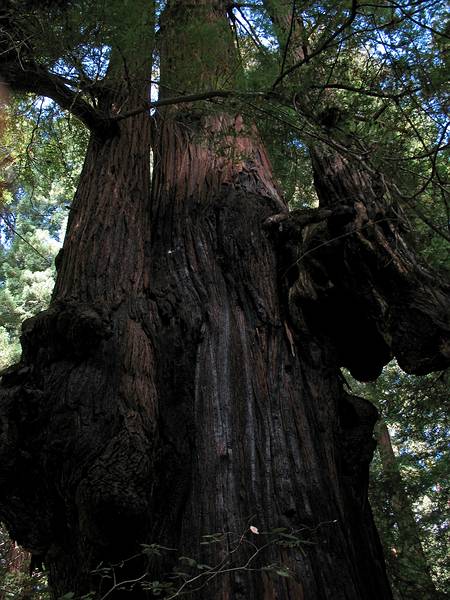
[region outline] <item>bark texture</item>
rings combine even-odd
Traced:
[[[3,376],[2,425],[2,515],[15,539],[47,562],[55,597],[70,590],[80,594],[100,585],[90,572],[102,559],[107,564],[131,556],[142,543],[159,543],[176,548],[178,553],[215,565],[229,550],[201,546],[202,535],[219,532],[241,532],[252,521],[261,531],[279,527],[304,530],[311,544],[297,548],[269,547],[255,567],[278,561],[290,567],[294,577],[287,579],[268,573],[242,571],[222,577],[194,597],[201,598],[390,598],[378,543],[366,497],[367,469],[373,449],[371,433],[377,414],[368,402],[344,394],[332,353],[304,330],[303,338],[293,336],[279,275],[285,267],[262,223],[278,209],[281,201],[271,179],[269,162],[253,129],[245,133],[241,119],[224,114],[192,119],[177,114],[161,122],[153,195],[153,234],[148,254],[144,242],[146,170],[148,161],[128,151],[134,145],[126,130],[108,142],[92,140],[63,251],[52,308],[24,325],[22,363]],[[216,149],[230,143],[236,159]],[[130,576],[137,576],[145,566],[133,564]],[[141,138],[142,128],[128,132]],[[120,177],[133,169],[134,177]],[[102,160],[89,160],[99,152]],[[245,551],[238,564],[245,564]]]
[[[330,307],[315,254],[306,271],[292,272],[292,246],[265,226],[270,216],[286,211],[263,146],[253,125],[219,104],[167,109],[159,115],[155,130],[153,187],[149,203],[149,162],[150,122],[146,114],[121,123],[112,137],[93,136],[70,219],[51,308],[24,325],[22,362],[2,377],[0,459],[1,515],[15,538],[49,565],[54,597],[70,591],[80,594],[102,586],[92,571],[101,560],[110,565],[139,553],[141,543],[156,543],[175,549],[173,564],[181,554],[214,566],[229,555],[230,532],[239,534],[252,525],[263,532],[281,526],[307,537],[299,545],[269,545],[250,569],[244,569],[248,547],[244,545],[229,571],[192,595],[199,600],[288,600],[378,600],[390,598],[381,551],[367,499],[368,466],[374,447],[372,431],[377,415],[371,403],[343,391],[339,369],[342,353],[335,331],[318,327]],[[202,38],[191,38],[192,73],[181,77],[176,55],[182,51],[165,27],[175,21],[185,35],[200,19],[216,32],[226,32],[226,4],[218,0],[194,2],[169,1],[162,26],[161,73],[164,89],[205,89],[218,77],[228,77],[229,54],[222,52],[222,69],[202,55]],[[131,93],[115,79],[117,96],[108,99],[111,108],[136,104],[142,92]],[[344,226],[359,213],[356,201],[349,211],[331,211],[330,226]],[[259,568],[275,561],[289,567],[293,577],[285,578]],[[149,578],[165,577],[172,562],[154,560]],[[136,559],[121,571],[131,578],[142,575],[144,563]],[[202,546],[202,536],[222,532],[226,544]],[[199,68],[202,76],[195,87],[192,79]],[[326,255],[323,269],[333,268]],[[122,590],[107,597],[122,598]]]
[[[317,344],[305,330],[302,339],[294,339],[280,279],[284,266],[262,222],[279,208],[281,200],[270,177],[270,166],[254,130],[244,131],[241,120],[222,115],[189,120],[187,114],[174,114],[162,124],[154,192],[151,289],[164,327],[156,351],[161,360],[157,387],[160,392],[160,428],[165,432],[161,468],[166,476],[155,486],[155,538],[178,546],[184,555],[197,557],[202,535],[223,531],[240,532],[250,520],[262,531],[277,527],[308,528],[314,544],[288,551],[277,546],[267,549],[263,560],[287,563],[295,576],[291,579],[243,572],[237,576],[223,578],[213,590],[205,590],[198,598],[389,598],[379,547],[366,499],[367,469],[374,446],[371,434],[377,411],[367,402],[343,393],[336,364],[326,346]],[[217,145],[231,140],[237,161],[217,151]],[[213,565],[221,556],[210,551],[200,558]]]
[[[426,268],[414,252],[405,214],[389,194],[381,174],[371,172],[334,151],[321,147],[314,147],[312,153],[315,180],[321,208],[332,210],[332,216],[318,224],[306,227],[301,234],[301,248],[294,262],[298,269],[298,280],[291,292],[290,300],[293,305],[301,305],[310,317],[309,321],[314,330],[323,333],[335,347],[340,364],[348,368],[355,377],[364,381],[376,378],[385,364],[394,356],[404,371],[415,374],[422,374],[447,367],[450,357],[450,286],[431,270]],[[317,311],[319,304],[323,310]]]
[[[149,241],[150,141],[151,125],[146,113],[100,133],[94,127],[76,195],[71,209],[65,242],[56,262],[58,274],[50,309],[23,323],[21,362],[2,375],[0,448],[2,503],[1,516],[13,538],[47,564],[54,598],[70,591],[79,595],[99,586],[91,572],[102,561],[113,562],[136,551],[138,532],[146,527],[149,517],[149,499],[158,402],[154,386],[155,358],[146,324],[153,313],[147,297],[148,279],[145,267]],[[119,58],[113,51],[109,70],[104,80],[98,104],[106,122],[120,111],[146,100],[148,73],[151,67],[151,39],[142,37],[137,56],[123,44]],[[144,3],[134,3],[130,21],[144,19]],[[124,78],[123,64],[129,67]]]
[[[122,126],[120,135],[106,141],[92,138],[71,215],[52,303],[49,309],[24,323],[22,336],[23,356],[20,364],[3,375],[1,469],[4,508],[1,513],[13,537],[34,554],[44,555],[56,596],[69,591],[79,593],[88,591],[89,573],[102,560],[115,560],[135,547],[135,541],[128,533],[144,526],[142,519],[149,513],[148,496],[152,482],[151,465],[157,406],[154,385],[154,358],[152,344],[144,327],[150,313],[145,295],[145,239],[148,231],[149,149],[149,124],[146,116],[139,128]]]

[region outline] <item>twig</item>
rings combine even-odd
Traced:
[[[0,215],[0,217],[8,229],[9,229],[26,244],[38,255],[43,259],[45,260],[49,267],[53,266],[52,265],[52,261],[49,261],[48,257],[47,257],[42,254],[29,242],[19,233],[15,230],[15,228],[10,225],[3,215]]]

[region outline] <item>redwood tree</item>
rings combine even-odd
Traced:
[[[52,98],[88,126],[91,136],[63,247],[57,261],[58,276],[50,308],[23,324],[21,362],[3,374],[1,393],[1,516],[14,539],[46,563],[55,598],[70,591],[79,596],[92,590],[109,597],[124,595],[95,568],[119,565],[121,579],[162,581],[181,556],[209,565],[208,585],[193,593],[196,598],[390,599],[381,550],[367,501],[368,466],[375,445],[371,433],[378,413],[371,404],[344,391],[339,366],[346,365],[360,378],[369,380],[394,353],[409,371],[425,372],[448,364],[448,306],[444,288],[419,263],[405,241],[401,218],[382,185],[338,155],[314,157],[315,181],[321,205],[317,210],[289,213],[254,121],[225,98],[237,87],[240,66],[228,20],[231,5],[224,0],[169,0],[161,16],[155,47],[159,56],[160,94],[158,115],[148,114],[153,42],[153,18],[148,1],[118,2],[45,2],[39,11],[27,0],[9,0],[1,15],[0,73],[12,89],[42,94]],[[46,17],[65,42],[65,51],[57,53],[37,32]],[[108,56],[107,72],[91,73],[94,57]],[[78,21],[80,6],[91,11],[88,22]],[[86,36],[96,52],[85,58]],[[365,343],[376,351],[360,360]],[[267,546],[255,532],[271,532]],[[133,597],[152,595],[134,586]],[[243,533],[253,526],[252,546]],[[241,541],[235,552],[232,541],[236,534]]]

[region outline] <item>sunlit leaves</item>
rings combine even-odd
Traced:
[[[450,492],[448,478],[450,463],[449,441],[450,435],[450,420],[448,412],[448,395],[449,373],[439,373],[421,377],[411,376],[402,372],[394,362],[384,368],[382,375],[375,384],[362,384],[352,381],[352,390],[376,403],[390,431],[393,444],[397,454],[397,461],[403,485],[415,514],[419,534],[435,583],[439,589],[446,590],[450,576],[446,563],[449,550],[449,535],[450,522],[447,503]],[[400,564],[392,550],[407,542],[404,538],[405,532],[399,527],[392,504],[392,482],[383,470],[377,453],[372,464],[371,491],[371,502],[385,550],[385,554],[394,582],[398,584],[408,568],[408,555]]]
[[[19,340],[21,322],[47,307],[52,293],[55,274],[53,260],[61,245],[65,224],[79,174],[87,141],[85,132],[75,123],[70,122],[54,105],[40,99],[36,101],[26,98],[10,104],[8,124],[3,136],[1,150],[7,158],[4,162],[1,175],[3,184],[0,217],[0,336],[1,356],[0,369],[5,367],[18,359],[20,353]]]

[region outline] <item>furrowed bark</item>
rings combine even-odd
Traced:
[[[415,374],[423,374],[442,369],[450,364],[450,284],[442,281],[440,276],[425,266],[415,252],[409,235],[407,218],[399,205],[389,193],[383,176],[337,150],[330,139],[330,145],[311,142],[309,146],[316,190],[319,198],[318,224],[309,226],[294,215],[291,224],[287,226],[287,243],[291,257],[290,276],[298,279],[290,293],[293,316],[297,312],[296,303],[308,317],[310,325],[318,335],[325,335],[334,346],[341,365],[347,367],[353,376],[364,381],[375,379],[388,361],[395,356],[404,371]],[[309,51],[300,12],[289,0],[267,0],[265,4],[279,39],[283,56],[282,68],[305,60]],[[328,90],[324,95],[329,104],[328,113],[339,111],[333,94]],[[302,107],[308,104],[307,95],[302,101]],[[322,216],[328,210],[334,214]]]
[[[44,556],[55,595],[71,591],[78,593],[89,591],[90,572],[102,560],[113,561],[136,550],[134,538],[148,519],[152,450],[157,413],[156,392],[153,385],[154,356],[146,325],[152,310],[145,293],[147,283],[144,276],[145,246],[149,225],[147,217],[149,180],[149,123],[146,115],[137,130],[132,122],[122,126],[119,136],[107,142],[91,139],[76,198],[73,205],[53,300],[49,309],[24,323],[22,338],[23,353],[21,363],[2,376],[2,463],[1,478],[5,496],[2,501],[2,516],[14,539],[33,553]]]
[[[160,115],[153,190],[151,271],[152,293],[163,327],[156,338],[156,351],[160,359],[156,384],[160,394],[159,416],[160,432],[164,432],[153,509],[153,539],[199,561],[216,566],[231,550],[225,545],[201,545],[203,535],[225,532],[228,543],[252,524],[262,532],[278,527],[301,531],[310,543],[291,548],[271,544],[253,565],[257,572],[242,568],[249,556],[246,545],[231,559],[236,571],[220,576],[193,596],[197,598],[390,598],[379,545],[366,499],[367,469],[374,445],[371,434],[377,411],[367,402],[343,393],[338,368],[328,346],[316,341],[307,331],[299,338],[292,330],[282,274],[287,265],[263,224],[270,215],[285,209],[272,176],[270,165],[254,127],[220,106],[210,110],[171,109]],[[177,21],[185,32],[200,15],[212,26],[222,27],[225,12],[219,2],[204,3],[184,9],[182,2],[171,2],[167,11],[176,11]],[[176,48],[162,27],[162,36],[172,54],[162,54],[161,64],[170,70],[171,80],[162,69],[162,84],[183,90],[185,69],[176,73]],[[258,568],[277,561],[290,567],[293,577],[286,579]],[[208,59],[203,59],[200,84],[211,87]],[[166,12],[167,22],[174,22],[173,13]],[[226,64],[218,73],[227,74]],[[191,50],[190,56],[203,56]]]
[[[165,108],[155,126],[153,186],[149,203],[150,120],[144,113],[119,121],[117,134],[108,138],[92,137],[58,264],[58,277],[51,308],[24,325],[22,362],[3,376],[0,450],[1,516],[16,539],[48,563],[54,597],[64,593],[109,592],[111,584],[91,572],[99,564],[125,563],[121,575],[139,579],[148,565],[140,555],[141,543],[165,546],[174,560],[151,557],[148,579],[163,581],[182,555],[213,566],[229,558],[229,569],[192,594],[196,599],[308,599],[377,600],[390,598],[380,546],[367,502],[368,467],[374,447],[372,432],[377,414],[371,403],[343,392],[335,343],[316,327],[322,299],[301,298],[292,303],[291,256],[284,240],[276,239],[264,224],[270,216],[287,211],[255,127],[221,103]],[[233,78],[235,58],[223,0],[177,1],[169,1],[161,23],[161,96],[221,88]],[[149,66],[132,47],[127,65],[136,87],[122,74],[120,53],[112,56],[103,108],[117,116],[142,105]],[[242,543],[230,559],[230,544],[252,525],[262,532],[281,527],[302,537],[297,544],[269,544],[265,550],[255,533],[255,546]],[[359,209],[352,205],[350,210],[323,212],[331,226],[346,226]],[[290,568],[292,576],[286,579],[263,567],[278,562]],[[224,543],[203,545],[204,535],[222,533]],[[244,567],[255,547],[260,549],[257,559]],[[118,589],[107,597],[121,598],[124,592]],[[146,596],[136,586],[132,597]]]
[[[155,359],[148,325],[153,311],[147,292],[146,265],[149,241],[150,141],[150,119],[146,113],[118,124],[115,136],[106,138],[92,134],[70,217],[63,249],[57,257],[57,280],[50,308],[23,324],[21,362],[2,375],[1,406],[1,517],[15,540],[45,562],[49,570],[49,581],[55,598],[72,591],[76,596],[99,588],[99,577],[92,573],[102,560],[107,564],[139,552],[140,535],[149,519],[153,453],[157,416],[157,395],[154,385]],[[151,66],[151,37],[140,40],[143,56],[126,55],[129,79],[124,83],[123,74],[109,72],[102,101],[104,110],[113,114],[116,106],[132,107],[146,99],[146,78]]]
[[[227,114],[190,122],[186,114],[178,125],[175,119],[162,125],[155,180],[151,291],[164,326],[155,348],[160,360],[157,388],[160,392],[160,426],[164,436],[154,508],[154,538],[162,544],[177,548],[179,553],[214,566],[227,555],[227,547],[203,549],[201,536],[219,532],[242,533],[251,523],[263,531],[279,527],[303,531],[311,545],[288,550],[275,546],[268,548],[255,567],[277,561],[292,568],[292,580],[269,574],[243,572],[219,578],[195,598],[389,598],[380,552],[366,500],[367,469],[374,446],[371,433],[377,414],[370,404],[342,392],[338,371],[326,346],[319,345],[307,334],[297,341],[290,333],[291,324],[280,295],[277,276],[282,266],[262,223],[280,203],[267,181],[269,166],[257,139],[248,138]],[[210,150],[211,126],[225,137],[231,136],[247,158],[234,164]],[[243,565],[248,557],[245,551],[238,556]]]

